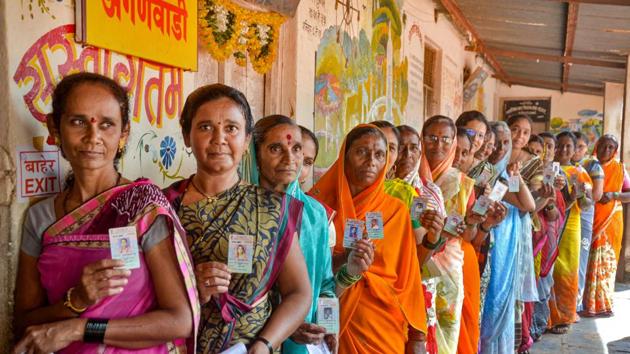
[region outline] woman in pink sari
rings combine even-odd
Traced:
[[[124,89],[110,79],[96,74],[81,73],[68,76],[59,83],[53,94],[53,111],[47,122],[50,133],[74,171],[66,189],[56,196],[40,201],[29,208],[24,224],[15,299],[15,334],[20,339],[13,352],[102,353],[179,353],[195,351],[193,338],[199,319],[199,308],[189,254],[182,237],[184,232],[172,208],[158,187],[147,180],[127,181],[117,172],[116,165],[123,152],[129,134],[128,97]],[[118,247],[127,238],[128,254],[138,256],[121,261],[122,252]]]

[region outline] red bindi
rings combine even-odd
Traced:
[[[287,138],[289,142],[291,141],[292,137],[290,134],[287,134]]]
[[[93,116],[90,120],[90,121],[92,124],[96,122],[96,120]]]

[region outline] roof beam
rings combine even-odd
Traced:
[[[573,3],[585,3],[590,4],[609,5],[630,6],[630,1],[628,0],[549,0],[552,1],[558,2]]]
[[[456,25],[466,30],[471,34],[473,42],[477,50],[491,66],[500,80],[509,85],[511,84],[506,73],[500,64],[492,54],[487,51],[486,46],[471,22],[466,18],[461,10],[455,2],[455,0],[441,0],[442,5],[446,8]]]
[[[492,54],[499,57],[505,57],[547,61],[570,64],[576,64],[611,68],[622,69],[626,68],[626,62],[618,62],[594,59],[578,58],[571,56],[564,56],[518,51],[499,49],[501,48],[487,47],[487,51]]]
[[[510,76],[509,79],[513,84],[518,85],[558,90],[562,89],[562,84],[557,82],[551,81],[539,80],[522,77]],[[593,94],[599,95],[603,95],[603,87],[586,85],[575,84],[567,85],[566,91],[581,92],[587,92]]]
[[[575,40],[575,35],[578,17],[579,4],[571,1],[568,5],[566,32],[564,50],[563,57],[571,57]],[[562,83],[561,92],[565,92],[568,85],[570,67],[569,63],[563,63]]]

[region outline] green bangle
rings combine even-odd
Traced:
[[[432,243],[428,241],[428,237],[425,235],[421,244],[421,245],[427,249],[432,250],[434,250],[439,247],[442,243],[442,239],[441,235],[435,243]]]
[[[348,273],[347,268],[347,264],[343,264],[340,268],[336,274],[335,273],[335,278],[336,282],[346,288],[351,286],[362,278],[362,275],[353,276]]]
[[[618,200],[619,198],[620,193],[618,192],[613,192],[613,198],[611,199]]]

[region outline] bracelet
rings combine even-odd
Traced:
[[[79,315],[86,311],[88,307],[80,308],[75,307],[72,303],[71,299],[71,295],[75,288],[71,287],[72,288],[68,289],[65,295],[65,300],[63,303],[63,305],[75,314]]]
[[[482,223],[480,224],[479,225],[479,229],[483,232],[487,234],[490,233],[491,229],[492,228],[486,229],[483,225],[483,223]]]
[[[254,342],[258,341],[263,343],[264,344],[265,344],[268,349],[270,354],[273,354],[274,352],[273,346],[272,345],[269,340],[261,336],[258,336],[254,341]]]
[[[432,243],[428,241],[428,237],[425,236],[421,244],[421,245],[427,249],[431,250],[435,250],[437,248],[441,245],[443,240],[441,236],[441,235],[435,243]]]
[[[613,194],[612,199],[616,200],[620,199],[619,198],[620,193],[618,192],[613,192]]]
[[[103,343],[108,322],[108,319],[95,319],[91,318],[87,320],[84,331],[83,342],[90,343]]]
[[[362,275],[353,276],[348,273],[346,264],[343,264],[335,275],[335,279],[337,283],[346,288],[350,287],[351,286],[362,278]]]
[[[475,227],[475,226],[479,224],[470,224],[468,221],[467,217],[468,216],[464,217],[464,221],[465,225],[469,228]]]

